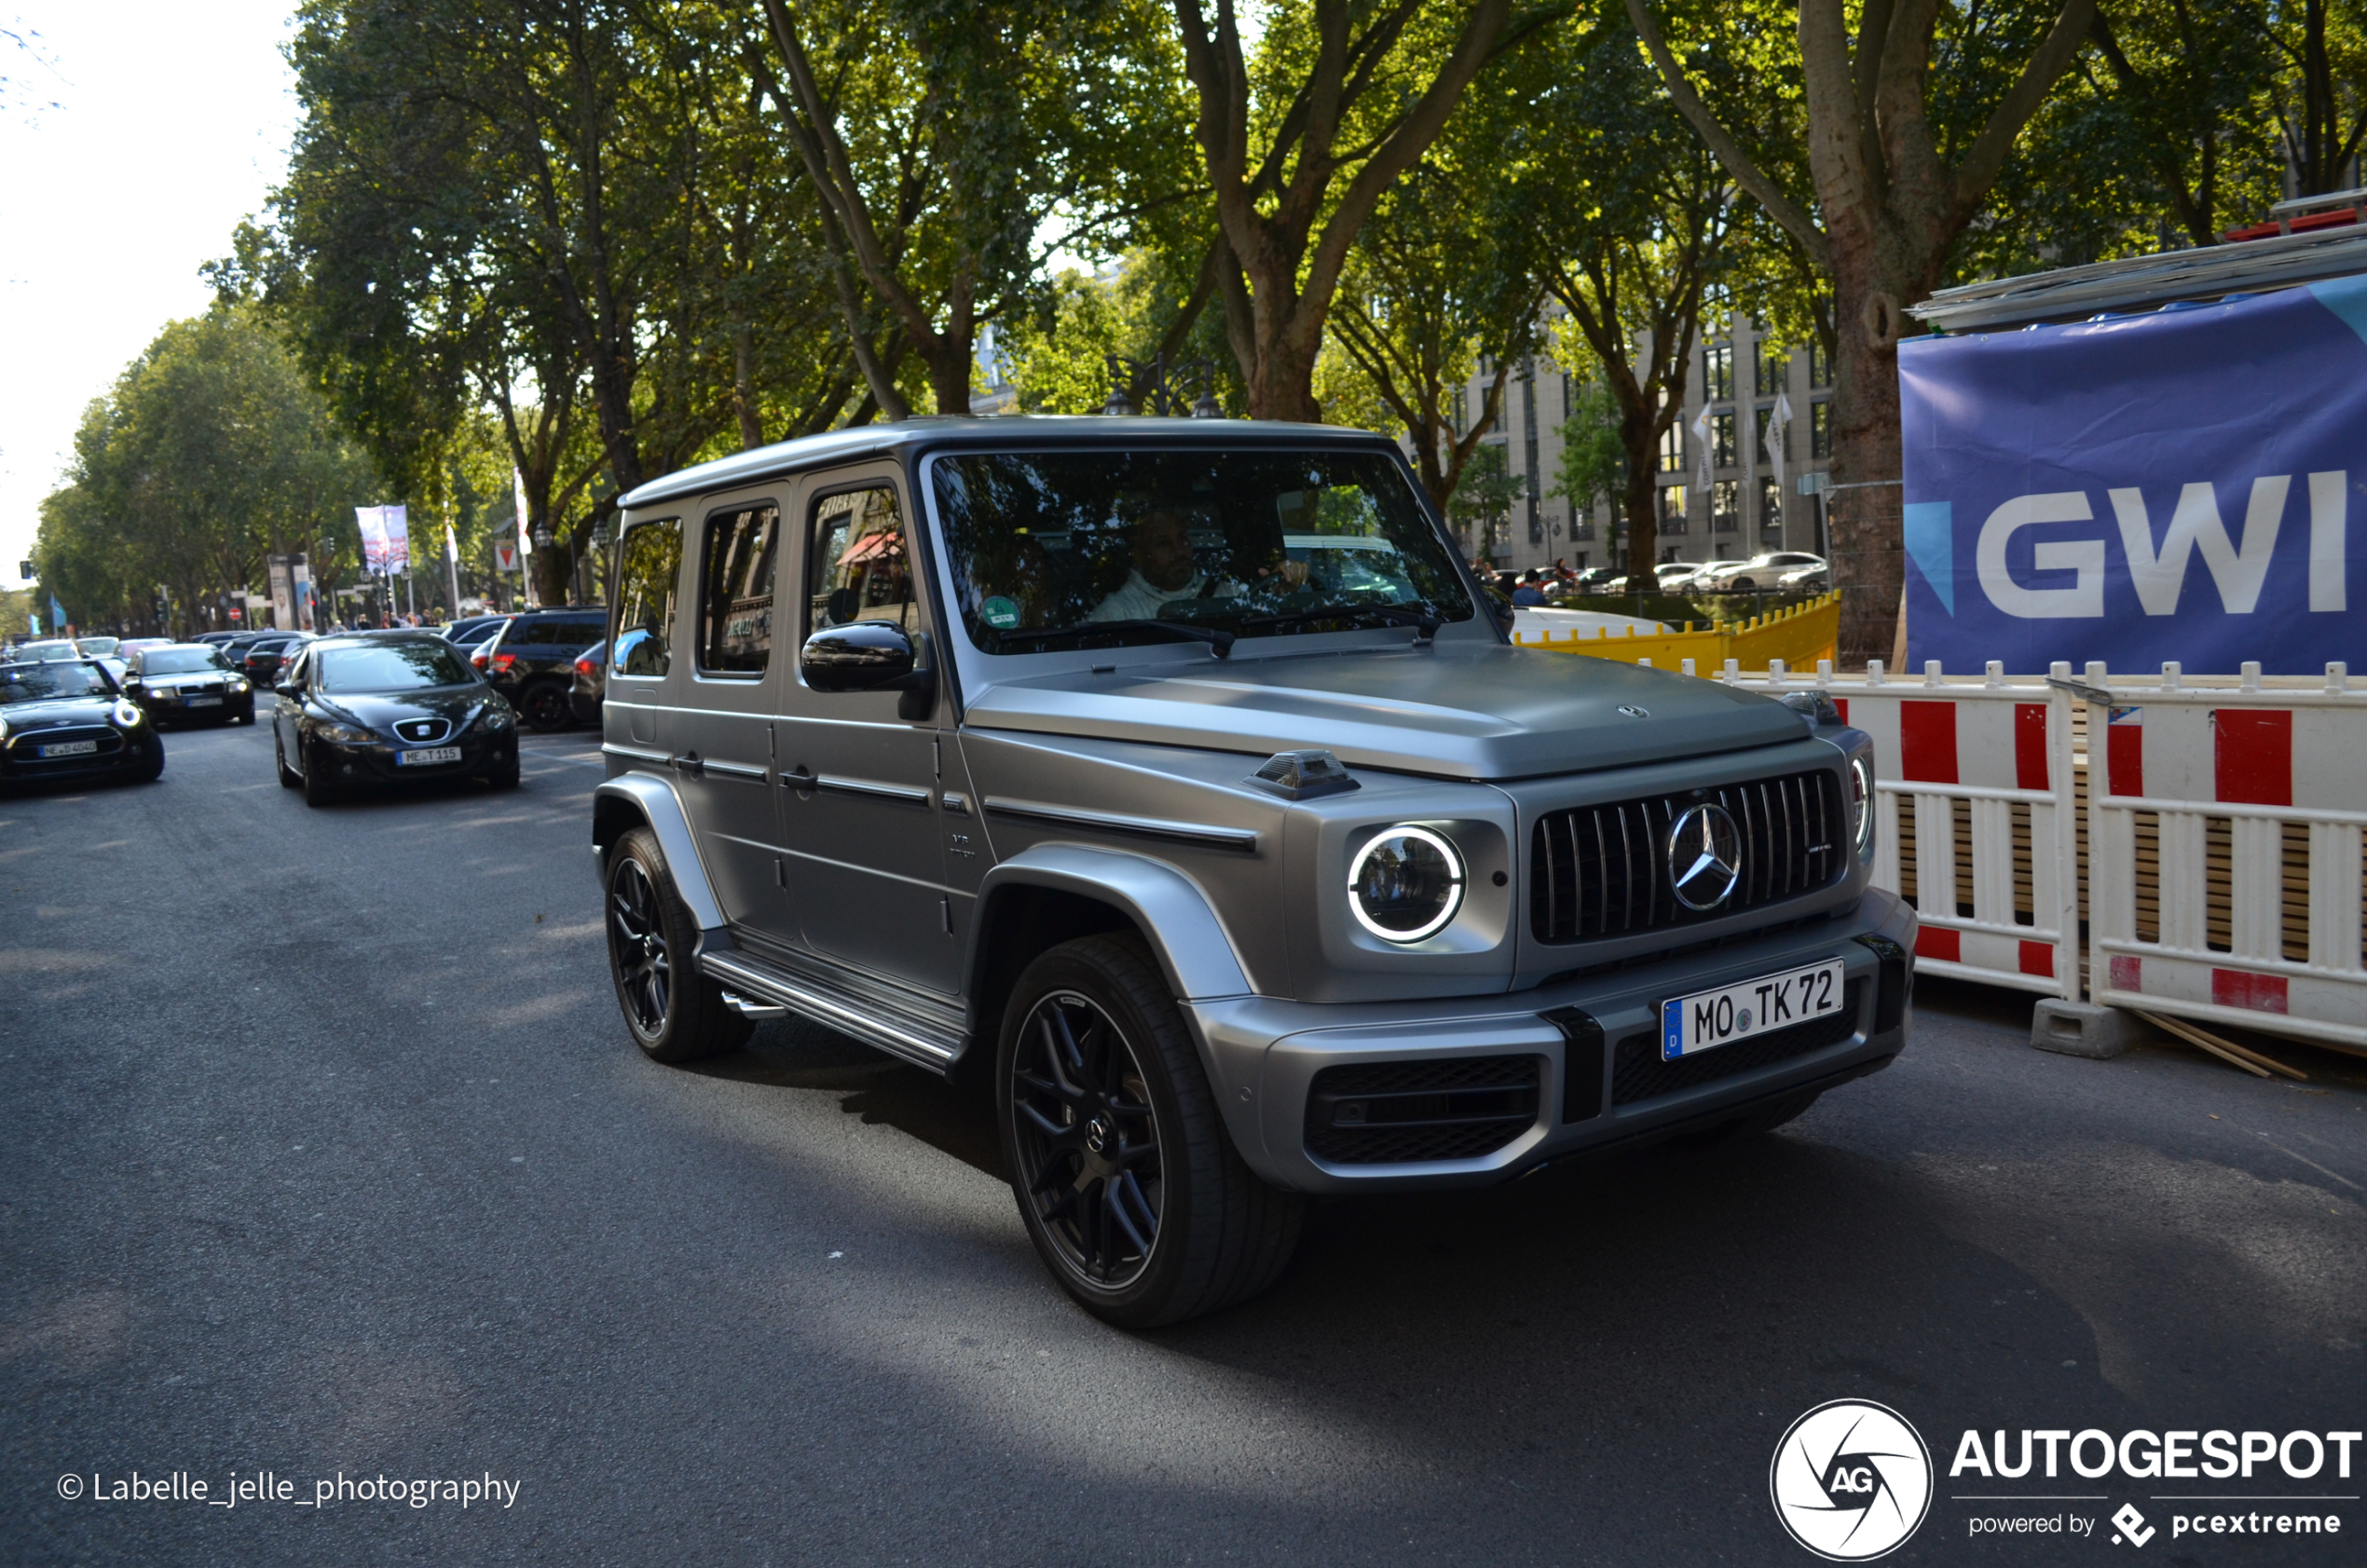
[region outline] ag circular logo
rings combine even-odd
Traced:
[[[1724,902],[1733,890],[1741,875],[1742,839],[1731,815],[1717,804],[1695,805],[1676,819],[1668,837],[1666,857],[1672,888],[1676,899],[1690,910],[1706,911]]]
[[[1925,1517],[1933,1492],[1933,1466],[1927,1450],[1912,1425],[1888,1407],[1862,1400],[1836,1400],[1814,1408],[1795,1421],[1779,1442],[1771,1469],[1771,1493],[1778,1519],[1799,1546],[1828,1561],[1861,1561],[1881,1557],[1909,1539]]]

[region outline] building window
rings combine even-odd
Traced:
[[[1687,490],[1683,484],[1663,486],[1660,492],[1661,511],[1659,531],[1665,535],[1681,535],[1688,532]]]
[[[1682,430],[1673,423],[1662,434],[1660,445],[1660,470],[1664,472],[1682,472],[1685,469]]]
[[[1705,352],[1704,401],[1712,402],[1731,401],[1733,396],[1732,348],[1730,342],[1708,346]]]
[[[1809,349],[1810,362],[1810,383],[1812,388],[1824,389],[1832,385],[1832,375],[1829,357],[1820,341],[1812,340]]]
[[[1710,421],[1714,465],[1720,468],[1735,467],[1738,461],[1735,436],[1735,415],[1731,412],[1713,415]]]
[[[1754,396],[1772,398],[1786,389],[1789,353],[1771,339],[1762,338],[1756,344]]]
[[[1811,418],[1812,431],[1812,456],[1818,459],[1829,459],[1831,456],[1831,405],[1829,402],[1820,401],[1812,405]]]
[[[1760,498],[1759,519],[1762,531],[1772,541],[1779,536],[1783,521],[1783,489],[1772,476],[1760,481]]]
[[[1711,521],[1713,533],[1733,533],[1740,527],[1740,484],[1738,481],[1727,480],[1716,483],[1711,489]]]
[[[1594,536],[1594,524],[1589,516],[1581,521],[1574,519],[1570,525],[1569,537],[1572,541],[1591,541]]]

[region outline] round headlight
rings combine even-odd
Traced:
[[[117,724],[127,728],[135,727],[143,721],[144,716],[143,710],[127,699],[118,697],[114,706],[114,716]]]
[[[1849,766],[1853,837],[1857,852],[1863,857],[1871,851],[1875,825],[1875,802],[1874,779],[1870,755],[1862,753],[1851,759]]]
[[[1453,845],[1437,832],[1416,826],[1400,825],[1383,831],[1366,843],[1354,858],[1348,875],[1349,906],[1360,925],[1377,937],[1396,943],[1416,943],[1441,930],[1455,917],[1464,892],[1464,866]]]

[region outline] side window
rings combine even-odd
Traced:
[[[613,675],[623,677],[659,678],[668,674],[681,551],[680,521],[669,519],[635,525],[625,534],[620,547]]]
[[[702,597],[698,666],[702,673],[757,675],[766,671],[772,641],[778,525],[777,508],[768,503],[714,515],[707,523],[701,582]]]
[[[919,617],[896,493],[885,485],[828,497],[815,505],[808,555],[809,633],[860,620],[891,620],[911,633],[919,630]]]

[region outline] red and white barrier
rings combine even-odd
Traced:
[[[2101,666],[2089,665],[2086,685],[2112,700],[2091,710],[2091,724],[2101,718],[2104,743],[2091,758],[2089,862],[2093,1001],[2367,1046],[2367,963],[2361,962],[2362,828],[2367,826],[2367,692],[2349,689],[2345,667],[2331,665],[2323,690],[2261,690],[2257,665],[2246,665],[2242,689],[2186,689],[2172,663],[2155,686],[2108,682]],[[2150,909],[2141,911],[2141,838],[2150,829],[2157,869]]]
[[[1772,690],[1822,689],[1830,694],[1847,720],[1875,741],[1877,818],[1874,883],[1895,893],[1912,891],[1919,916],[1917,964],[1922,970],[2061,997],[2077,997],[2080,981],[2072,707],[2068,691],[2046,684],[2009,684],[1994,662],[1984,685],[1946,684],[1935,663],[1920,683],[1890,680],[1877,661],[1863,678],[1837,678],[1823,661],[1813,681],[1795,680],[1778,663],[1763,680],[1742,677],[1730,666],[1723,678]],[[1964,803],[1970,854],[1959,856],[1957,802]],[[1900,829],[1912,822],[1911,851]],[[2017,835],[2017,807],[2028,821]],[[2018,877],[2018,847],[2028,866]]]
[[[2175,663],[2155,684],[2113,679],[2097,664],[2078,682],[2059,663],[2045,682],[2008,681],[1993,661],[1982,685],[1946,681],[1932,663],[1920,682],[1890,681],[1878,662],[1862,677],[1792,677],[1779,662],[1763,677],[1740,675],[1731,661],[1719,678],[1766,690],[1823,689],[1876,744],[1878,822],[1876,885],[1915,893],[1920,969],[2064,998],[2250,1027],[2293,1036],[2367,1046],[2367,952],[2362,952],[2362,830],[2367,830],[2367,689],[2350,689],[2344,666],[2330,665],[2323,688],[2266,689],[2250,664],[2239,687],[2186,688]],[[2073,702],[2087,702],[2087,845],[2081,864]],[[2079,916],[2083,886],[2089,918],[2083,989]],[[1969,855],[1959,850],[1957,801],[1968,820]],[[1899,829],[1912,821],[1911,850]]]

